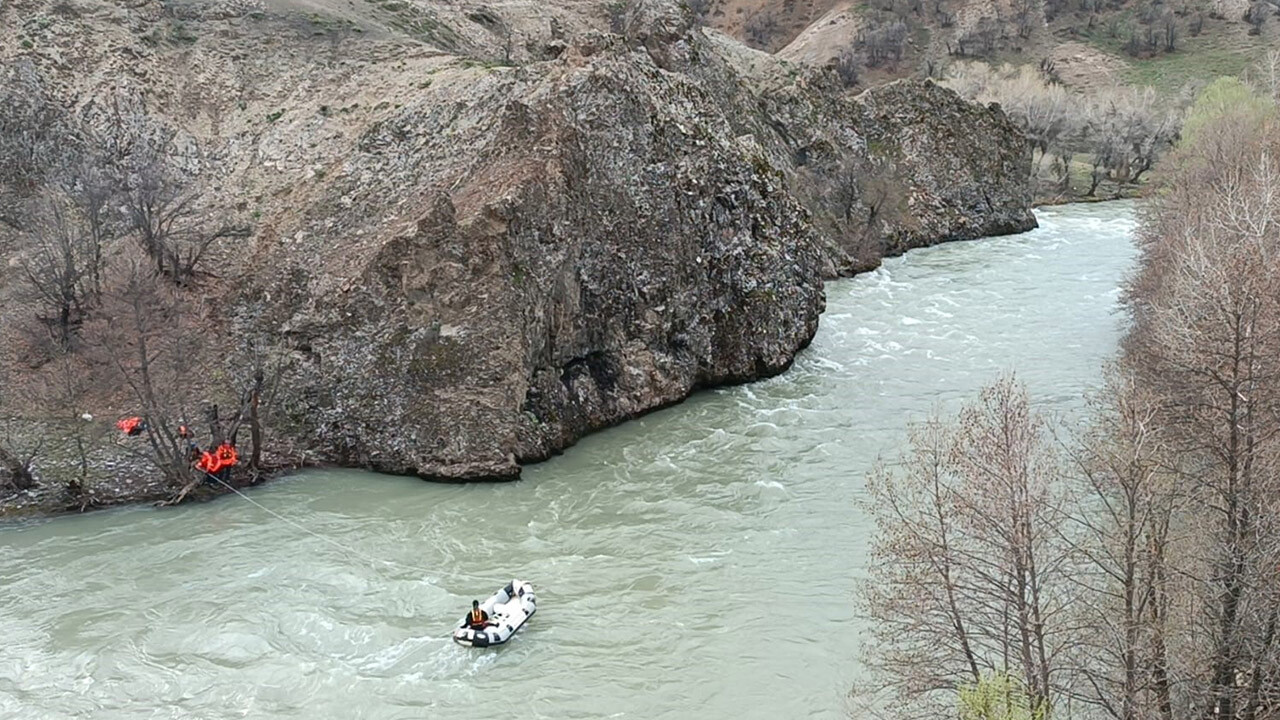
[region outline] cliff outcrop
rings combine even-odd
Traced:
[[[1031,152],[1022,133],[998,107],[981,107],[930,81],[902,80],[849,96],[843,92],[833,71],[786,62],[746,47],[712,30],[703,30],[721,63],[703,63],[689,70],[709,85],[726,89],[720,94],[733,106],[729,115],[738,130],[758,138],[774,164],[788,175],[792,191],[810,211],[827,257],[826,277],[844,276],[875,267],[881,258],[939,242],[1019,232],[1035,227],[1029,184]]]
[[[329,209],[313,214],[304,232],[309,253],[274,247],[261,262],[285,270],[235,307],[239,318],[275,316],[280,322],[244,322],[242,333],[282,336],[293,351],[282,385],[293,431],[329,461],[451,480],[515,476],[521,462],[542,459],[591,431],[682,399],[695,389],[781,372],[814,334],[823,305],[819,245],[802,208],[754,142],[734,135],[705,89],[622,52],[603,51],[587,58],[573,55],[537,72],[517,70],[487,86],[464,78],[405,105],[359,139],[336,181],[313,200],[313,207],[350,207],[367,218],[369,243],[337,243],[322,225],[333,216]],[[374,209],[399,196],[404,220],[386,228]],[[440,93],[467,95],[454,112],[439,114]],[[296,298],[290,308],[260,298]]]
[[[24,28],[15,38],[0,40],[0,59],[38,77],[51,96],[91,124],[107,102],[128,102],[170,129],[208,208],[230,208],[254,219],[252,235],[215,244],[210,260],[218,269],[189,288],[220,351],[192,360],[211,376],[236,372],[228,347],[270,348],[280,372],[272,434],[304,459],[451,480],[515,477],[521,463],[544,459],[587,433],[680,400],[699,388],[766,377],[784,370],[813,336],[824,303],[822,279],[874,266],[881,255],[939,241],[1021,230],[1031,226],[1027,143],[997,109],[973,106],[931,83],[905,82],[847,98],[824,73],[790,66],[698,27],[675,2],[642,0],[611,16],[604,7],[442,9],[398,0],[355,11],[345,4],[142,2],[126,6],[102,0],[20,1],[0,10],[0,21]],[[27,313],[13,261],[0,282],[0,319],[14,326]],[[217,398],[211,381],[193,383],[188,407]],[[24,250],[19,232],[0,242],[15,262]],[[104,394],[97,412],[128,410]],[[112,257],[131,251],[125,236]]]

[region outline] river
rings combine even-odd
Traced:
[[[698,394],[688,402],[587,438],[562,456],[528,469],[517,484],[451,486],[349,471],[307,472],[252,491],[250,497],[303,529],[236,497],[172,509],[131,508],[0,529],[0,718],[444,718],[763,718],[840,718],[848,685],[856,676],[860,625],[853,602],[870,527],[855,505],[870,465],[900,452],[907,424],[937,406],[950,410],[1004,370],[1015,369],[1042,408],[1069,419],[1115,349],[1121,329],[1117,286],[1133,261],[1134,206],[1121,203],[1044,209],[1032,233],[916,250],[867,275],[828,284],[828,310],[813,343],[780,378]],[[536,584],[540,611],[508,646],[477,651],[452,644],[448,634],[473,597],[483,597],[515,575]]]

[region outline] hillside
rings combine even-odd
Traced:
[[[263,465],[340,464],[449,480],[506,479],[591,432],[674,402],[699,388],[769,376],[784,370],[812,336],[824,304],[822,279],[874,267],[882,256],[941,241],[1030,228],[1027,140],[1002,113],[928,82],[902,82],[849,98],[831,73],[770,57],[697,25],[681,5],[645,0],[620,9],[584,4],[445,6],[393,1],[364,3],[25,0],[4,6],[0,20],[24,29],[1,40],[4,150],[13,160],[1,186],[0,320],[7,471],[16,478],[31,447],[34,476],[92,503],[171,495],[194,480],[181,427],[194,424],[201,445],[214,446],[244,424],[264,427]],[[148,429],[135,441],[111,431],[111,419],[140,415]]]
[[[1268,0],[1252,3],[1248,0],[1114,0],[1110,2],[1079,0],[880,0],[856,3],[843,0],[712,0],[704,21],[754,46],[798,62],[823,65],[847,53],[859,56],[863,87],[892,78],[925,75],[942,76],[951,63],[976,60],[989,63],[1042,64],[1065,86],[1085,92],[1118,84],[1152,86],[1169,97],[1188,93],[1220,75],[1241,75],[1270,48],[1280,47],[1280,7]]]

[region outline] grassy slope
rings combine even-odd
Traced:
[[[1203,31],[1194,38],[1185,33],[1176,52],[1159,54],[1151,57],[1133,58],[1123,52],[1123,39],[1109,36],[1102,26],[1079,33],[1079,38],[1092,47],[1124,62],[1127,68],[1119,79],[1125,84],[1152,87],[1166,96],[1174,96],[1201,85],[1221,76],[1241,76],[1260,60],[1269,48],[1280,47],[1280,20],[1268,20],[1261,35],[1249,35],[1245,24],[1239,20],[1206,18]],[[1059,34],[1067,32],[1064,27]]]
[[[1164,0],[1176,17],[1180,34],[1174,52],[1132,56],[1123,49],[1131,28],[1144,29],[1137,19],[1146,0],[1123,0],[1092,15],[1082,11],[1062,12],[1050,22],[1041,21],[1028,38],[1018,38],[1013,31],[995,52],[979,60],[996,65],[1036,64],[1049,59],[1063,85],[1084,95],[1115,86],[1151,87],[1173,105],[1187,103],[1197,90],[1219,76],[1243,76],[1272,48],[1280,48],[1280,17],[1267,19],[1260,35],[1250,35],[1237,0]],[[714,0],[706,22],[755,46],[800,63],[823,64],[851,46],[862,24],[894,3],[883,0]],[[1009,0],[925,0],[922,10],[906,15],[911,34],[903,59],[894,65],[863,70],[859,84],[862,88],[905,77],[922,75],[931,60],[935,76],[956,59],[948,55],[948,47],[960,33],[973,28],[981,17],[999,14],[1009,18]],[[1090,185],[1091,166],[1078,156],[1070,164],[1070,192],[1060,197],[1050,176],[1051,159],[1045,159],[1040,166],[1041,203],[1083,199]],[[766,38],[744,26],[744,19],[767,12],[776,18],[773,33]],[[1135,189],[1104,181],[1095,194],[1098,199],[1131,194]],[[954,19],[954,24],[944,28],[933,9],[939,5]],[[1189,32],[1198,17],[1202,23],[1197,34]],[[900,7],[910,7],[911,0],[896,0]],[[1144,176],[1144,184],[1158,176],[1154,172]]]
[[[1177,98],[1221,75],[1241,76],[1271,48],[1280,47],[1280,18],[1268,18],[1261,35],[1248,35],[1248,27],[1234,10],[1211,14],[1203,0],[1189,0],[1178,10],[1180,31],[1177,52],[1135,58],[1123,51],[1126,22],[1136,27],[1141,0],[1124,0],[1117,9],[1108,8],[1091,16],[1082,12],[1066,12],[1038,28],[1027,39],[1011,38],[986,62],[1019,64],[1039,62],[1043,58],[1072,60],[1073,67],[1063,74],[1064,84],[1087,93],[1095,86],[1118,84],[1153,87],[1166,97]],[[796,60],[820,63],[846,49],[861,19],[873,12],[870,5],[885,6],[884,1],[854,0],[714,0],[706,22],[765,51],[780,52]],[[863,85],[920,74],[927,57],[935,58],[935,67],[951,60],[946,54],[947,43],[979,17],[992,14],[997,4],[1007,5],[1007,0],[943,0],[942,5],[959,20],[955,26],[944,29],[928,11],[909,17],[912,33],[905,58],[894,66],[869,70],[864,75]],[[776,18],[776,26],[766,38],[745,28],[747,18],[766,13]],[[1203,28],[1197,36],[1190,35],[1189,26],[1195,16],[1203,16]],[[832,30],[837,23],[851,26],[842,31]]]

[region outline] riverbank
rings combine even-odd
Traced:
[[[129,468],[130,472],[116,472],[101,476],[93,485],[94,499],[85,505],[82,498],[71,496],[62,485],[43,484],[35,490],[15,494],[0,499],[0,521],[14,521],[119,507],[132,504],[164,503],[174,496],[174,489],[164,484],[155,471],[139,456],[124,449],[122,440],[110,458],[98,460],[93,466],[99,469]],[[238,489],[251,488],[300,471],[333,467],[322,463],[307,463],[301,455],[271,457],[268,466],[256,477],[237,473],[231,484]],[[191,494],[184,502],[202,502],[228,494],[229,490],[216,485],[208,485]],[[1083,208],[1116,201],[1100,199],[1087,202],[1048,204],[1038,206],[1051,212],[1070,208],[1074,205]],[[645,416],[666,408],[657,408],[624,422],[643,424]],[[713,388],[703,388],[692,396],[696,398],[717,390]],[[927,249],[907,250],[905,255]],[[847,280],[827,281],[839,285]],[[879,269],[878,265],[867,272],[872,274]],[[863,273],[850,279],[861,280]],[[70,460],[64,459],[60,464],[64,465]]]
[[[0,16],[49,17],[32,43],[0,40],[0,60],[11,60],[0,89],[46,139],[139,136],[124,160],[102,157],[102,142],[66,149],[75,159],[31,169],[18,210],[40,225],[44,194],[80,208],[62,195],[83,185],[58,176],[67,166],[101,168],[109,206],[148,199],[119,167],[139,164],[190,205],[182,226],[161,242],[142,213],[131,213],[102,251],[76,254],[94,264],[70,309],[33,299],[21,267],[35,252],[31,235],[0,228],[0,387],[19,390],[0,399],[0,416],[145,416],[171,439],[180,423],[199,423],[206,407],[239,408],[247,385],[264,369],[277,379],[263,425],[271,441],[297,449],[301,465],[328,464],[456,482],[517,478],[522,465],[547,459],[588,434],[682,400],[695,390],[774,376],[812,339],[823,306],[822,281],[910,247],[1030,228],[1029,149],[1024,135],[996,106],[972,104],[931,81],[903,81],[851,95],[833,71],[802,66],[755,51],[698,25],[686,4],[668,0],[539,8],[503,2],[492,18],[441,7],[431,36],[406,35],[379,4],[315,8],[309,16],[285,2],[254,12],[204,0],[179,8],[156,2],[127,6],[92,0],[78,13],[58,13],[53,0],[21,0],[0,10]],[[127,70],[150,77],[147,93],[116,98],[121,57],[135,58]],[[119,106],[120,113],[71,112],[71,108]],[[183,42],[162,41],[178,27]],[[211,243],[188,253],[197,236]]]
[[[180,490],[164,482],[161,475],[142,460],[124,467],[118,466],[114,474],[96,480],[84,490],[47,482],[42,475],[37,474],[37,485],[33,488],[13,492],[0,499],[0,524],[63,516],[135,505],[172,506]],[[275,463],[256,472],[240,469],[225,480],[225,484],[211,480],[192,488],[179,502],[183,504],[206,502],[238,490],[252,488],[301,470],[307,466]]]
[[[1074,205],[1082,205],[1141,200],[1145,195],[1145,184],[1140,186],[1127,186],[1118,190],[1118,194],[1111,196],[1100,195],[1095,197],[1055,196],[1040,196],[1035,199],[1033,204],[1035,208],[1060,207]]]
[[[1148,188],[1159,179],[1159,167],[1145,174],[1139,184],[1117,182],[1104,175],[1097,184],[1092,195],[1087,193],[1092,183],[1091,177],[1092,169],[1087,162],[1076,160],[1071,163],[1070,189],[1063,193],[1059,179],[1051,170],[1052,162],[1043,159],[1033,166],[1033,207],[1040,207],[1140,199]]]

